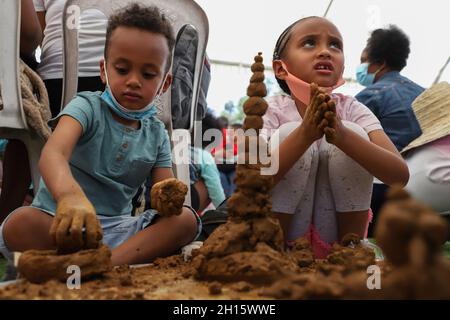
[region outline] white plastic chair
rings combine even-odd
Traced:
[[[20,1],[0,0],[0,78],[1,96],[3,107],[0,111],[0,137],[7,139],[17,139],[23,141],[27,149],[34,189],[36,191],[39,184],[40,175],[38,165],[40,154],[45,141],[31,130],[29,130],[23,109],[22,104],[19,76],[19,54],[20,32]]]
[[[178,137],[183,136],[188,137],[194,129],[194,124],[195,118],[201,78],[209,30],[208,20],[203,10],[192,0],[113,0],[109,1],[99,0],[67,0],[63,15],[63,39],[64,44],[63,53],[64,65],[63,78],[63,96],[62,105],[63,107],[73,98],[77,91],[78,73],[78,29],[70,26],[78,25],[78,21],[74,21],[74,12],[79,14],[88,9],[97,9],[108,17],[116,10],[123,7],[132,2],[137,2],[148,6],[152,5],[161,9],[170,18],[177,39],[183,29],[186,25],[190,25],[197,31],[198,37],[197,58],[196,56],[193,90],[193,95],[191,105],[191,109],[190,126],[189,130],[176,129]],[[190,192],[190,183],[189,166],[187,161],[180,161],[179,156],[176,152],[173,159],[174,163],[174,171],[177,178],[185,183],[189,189],[185,203],[191,205]],[[158,117],[163,121],[171,138],[173,133],[171,110],[171,95],[169,90],[162,96],[162,106],[158,113]],[[179,141],[172,141],[172,150],[182,150],[187,152],[188,146],[187,141],[176,139],[174,139]]]

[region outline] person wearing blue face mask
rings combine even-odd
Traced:
[[[410,50],[410,41],[406,34],[396,26],[392,25],[388,28],[374,30],[371,34],[366,46],[361,55],[361,63],[358,67],[356,73],[357,81],[366,88],[355,96],[357,100],[367,106],[379,120],[384,130],[399,152],[416,138],[421,135],[422,131],[412,108],[412,102],[425,90],[421,86],[400,74],[406,65]],[[372,198],[371,207],[375,218],[384,201],[387,186],[375,180]],[[373,232],[374,222],[369,229],[369,237]]]
[[[175,40],[169,19],[155,7],[144,7],[138,4],[131,4],[111,16],[108,23],[104,55],[105,59],[100,61],[101,79],[107,86],[104,92],[81,92],[51,122],[57,126],[43,149],[40,164],[42,179],[38,191],[31,206],[19,208],[9,215],[0,229],[0,252],[11,259],[11,251],[23,251],[31,249],[58,249],[61,253],[99,247],[102,242],[111,248],[111,261],[113,265],[148,263],[158,257],[169,255],[195,239],[200,232],[200,219],[191,208],[183,207],[183,189],[180,182],[173,178],[170,141],[163,123],[155,117],[155,100],[170,87],[171,81],[170,67]],[[154,207],[137,216],[131,216],[132,207],[131,200],[145,180],[149,175],[155,185],[162,181],[167,188],[179,188],[180,199],[171,199],[171,204],[165,201],[162,189],[155,188]]]

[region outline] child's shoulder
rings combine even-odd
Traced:
[[[158,119],[156,115],[154,115],[149,118],[145,119],[143,119],[141,123],[142,123],[143,129],[149,131],[153,134],[163,134],[166,132],[166,128],[164,123],[159,119]]]
[[[282,94],[281,95],[277,95],[265,98],[269,106],[269,108],[276,109],[282,109],[295,107],[295,102],[290,96]]]
[[[101,92],[99,91],[91,92],[93,91],[81,91],[83,92],[78,92],[75,96],[68,104],[65,108],[70,107],[80,107],[84,108],[88,107],[95,108],[99,108],[101,105],[102,101],[101,96]]]
[[[286,116],[292,116],[292,112],[294,114],[298,113],[296,107],[295,102],[290,96],[284,95],[275,95],[277,96],[272,96],[265,99],[268,104],[268,108],[266,112],[266,117],[275,117],[279,118],[280,117],[284,118]]]
[[[336,103],[336,109],[339,110],[344,111],[344,110],[348,111],[359,107],[364,105],[359,102],[355,97],[348,95],[347,95],[340,93],[332,93],[331,97]]]

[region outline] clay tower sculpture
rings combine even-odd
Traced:
[[[268,106],[263,97],[268,93],[264,84],[264,70],[263,59],[260,52],[254,59],[255,63],[250,67],[253,73],[247,91],[249,98],[244,105],[245,118],[244,125],[246,136],[238,139],[245,142],[245,146],[240,143],[238,149],[238,160],[236,180],[236,191],[228,201],[228,222],[217,228],[205,242],[202,248],[195,253],[192,264],[195,271],[195,277],[204,280],[214,280],[230,282],[245,280],[254,283],[270,283],[280,276],[284,270],[297,268],[294,261],[285,258],[282,231],[278,221],[270,216],[271,212],[271,202],[270,191],[273,179],[272,175],[261,175],[262,165],[258,156],[258,149],[267,150],[267,145],[263,138],[259,138],[259,133],[263,126],[263,116]]]

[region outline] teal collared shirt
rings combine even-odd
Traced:
[[[114,120],[108,106],[101,99],[101,92],[81,92],[68,104],[58,116],[50,121],[51,124],[56,123],[60,117],[64,115],[72,117],[82,125],[82,134],[74,149],[69,162],[72,174],[96,209],[97,214],[107,216],[130,215],[132,208],[131,200],[138,188],[151,173],[153,168],[163,167],[172,168],[170,143],[168,135],[163,123],[154,116],[148,119],[142,120],[139,130],[121,124]],[[42,179],[41,179],[38,192],[31,206],[55,213],[56,209],[56,204]]]

